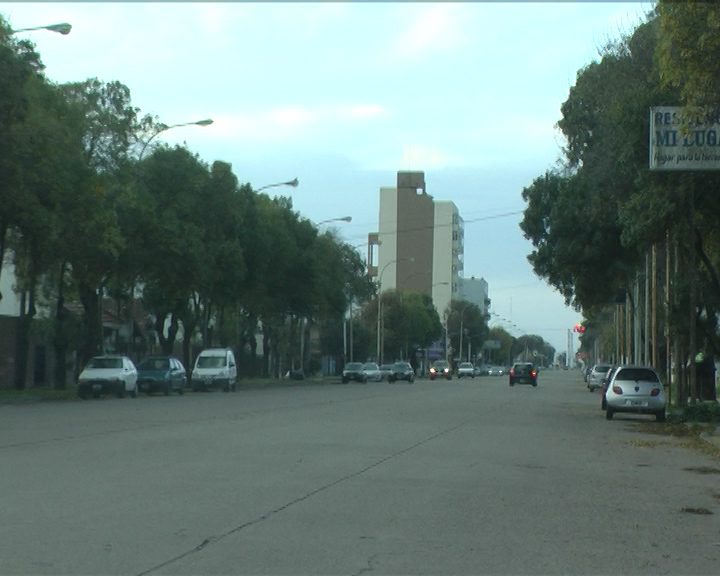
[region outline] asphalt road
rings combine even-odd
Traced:
[[[599,408],[599,396],[588,392],[576,372],[544,371],[537,387],[507,385],[506,376],[432,382],[317,385],[198,394],[0,406],[1,574],[305,574],[310,575],[415,574],[717,574],[720,566],[720,461],[686,446],[680,438],[658,434],[664,427],[646,416],[618,415],[609,423]]]

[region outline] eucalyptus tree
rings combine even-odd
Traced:
[[[23,173],[22,166],[18,161],[16,154],[18,147],[16,139],[25,135],[24,126],[30,104],[27,94],[28,82],[42,80],[43,66],[31,43],[24,41],[19,42],[12,36],[10,26],[0,15],[0,262],[4,262],[4,258],[7,246],[7,235],[14,223],[14,219],[23,196],[18,192]]]
[[[499,348],[487,350],[484,354],[485,361],[489,363],[504,365],[508,365],[512,363],[512,355],[515,338],[502,327],[497,326],[489,328],[488,340],[499,343]]]
[[[458,359],[467,356],[468,346],[472,350],[479,352],[488,335],[487,317],[477,305],[465,300],[451,300],[447,321],[447,329],[451,347]]]
[[[38,76],[26,84],[26,96],[30,104],[21,132],[15,140],[13,155],[22,174],[16,190],[21,199],[16,205],[10,237],[16,279],[15,288],[20,298],[20,304],[15,361],[15,383],[18,388],[25,384],[31,323],[37,308],[38,289],[43,277],[55,272],[55,264],[64,258],[66,210],[73,205],[75,192],[84,186],[81,146],[67,122],[68,106],[57,89]],[[60,372],[65,366],[65,342],[61,324],[55,324],[56,363]],[[62,376],[57,386],[65,385]],[[64,284],[61,269],[59,283]]]
[[[671,0],[659,0],[657,8],[661,31],[658,53],[663,79],[669,84],[679,89],[684,105],[696,108],[710,108],[720,112],[720,33],[720,6],[713,2],[678,2]]]
[[[69,83],[62,86],[65,96],[78,112],[73,116],[73,122],[82,135],[84,159],[92,171],[94,180],[85,201],[85,211],[82,218],[71,223],[75,228],[71,234],[75,240],[69,251],[69,265],[84,311],[84,335],[81,356],[85,359],[102,350],[102,326],[100,302],[106,285],[117,271],[122,251],[126,248],[127,236],[123,234],[118,219],[119,206],[130,188],[132,176],[132,150],[142,123],[138,117],[138,109],[132,106],[129,89],[118,81],[106,83],[94,78],[81,82]]]
[[[541,366],[547,365],[553,362],[556,350],[541,337],[537,335],[522,335],[513,341],[512,350],[511,354],[513,358],[520,358],[524,361],[529,361]]]
[[[317,232],[309,222],[300,220],[299,216],[292,208],[292,200],[282,197],[272,198],[264,194],[257,194],[255,205],[257,213],[254,244],[262,249],[262,260],[256,259],[255,280],[248,288],[246,299],[247,306],[258,319],[262,327],[263,339],[263,375],[278,374],[282,367],[280,363],[297,356],[299,349],[299,335],[297,331],[299,319],[308,315],[314,286],[308,272],[312,254],[310,250]],[[276,366],[270,367],[271,358],[275,358]]]
[[[132,256],[142,284],[142,298],[145,308],[155,318],[155,328],[164,354],[171,354],[182,321],[189,339],[194,323],[190,316],[189,303],[199,299],[206,300],[210,297],[205,289],[212,276],[213,259],[209,256],[214,247],[207,243],[208,230],[217,224],[208,220],[203,211],[210,177],[207,166],[186,148],[178,146],[173,148],[163,147],[156,150],[142,162],[138,169],[136,196],[131,204],[133,227],[127,230],[132,236]]]
[[[713,191],[720,183],[717,173],[684,173],[650,172],[648,164],[648,135],[651,106],[693,104],[712,105],[712,96],[702,86],[709,83],[717,42],[711,38],[715,31],[717,10],[708,6],[666,3],[665,22],[652,15],[628,37],[607,46],[600,60],[582,69],[562,109],[563,118],[557,123],[567,139],[562,168],[545,174],[522,192],[528,206],[521,227],[535,248],[529,258],[536,272],[560,290],[568,302],[592,315],[626,295],[631,308],[638,305],[631,289],[645,266],[646,256],[654,245],[665,245],[669,255],[676,245],[679,273],[673,280],[673,298],[668,304],[670,323],[663,328],[675,334],[685,353],[676,350],[676,356],[686,356],[694,348],[695,324],[708,346],[718,350],[717,326],[720,286],[717,222],[720,215],[720,203]],[[697,100],[690,99],[685,88],[690,73],[700,85]],[[678,65],[692,57],[694,65],[681,72]],[[678,34],[678,43],[665,36],[669,29]],[[697,69],[700,62],[709,63],[705,71]],[[697,289],[698,306],[691,303]],[[700,266],[688,265],[697,258]]]
[[[414,292],[390,290],[381,293],[382,305],[381,331],[382,357],[389,359],[406,359],[415,364],[416,351],[430,345],[442,337],[443,329],[439,316],[429,295]],[[376,305],[373,313],[377,313]]]

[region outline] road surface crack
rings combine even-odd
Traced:
[[[205,549],[211,545],[219,542],[250,527],[257,525],[294,506],[310,499],[339,485],[354,479],[366,473],[431,442],[439,438],[452,433],[465,426],[470,420],[466,420],[452,427],[442,430],[411,445],[386,456],[363,468],[332,481],[242,524],[228,530],[220,535],[208,537],[198,545],[189,550],[143,571],[138,573],[137,576],[145,576],[184,559]],[[358,574],[366,572],[373,569],[372,562],[369,561],[369,566],[361,570]]]

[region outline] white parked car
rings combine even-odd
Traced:
[[[197,356],[191,377],[191,384],[193,391],[207,390],[215,388],[225,391],[236,390],[237,374],[237,369],[234,354],[230,349],[221,348],[219,349],[208,349],[204,350]]]
[[[137,370],[131,359],[125,356],[106,355],[91,358],[79,376],[77,386],[79,397],[84,398],[90,395],[97,397],[106,394],[114,394],[119,397],[123,397],[127,393],[134,398],[137,397],[138,388],[137,383]]]

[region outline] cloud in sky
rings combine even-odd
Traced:
[[[406,27],[398,35],[391,50],[399,59],[421,58],[429,53],[455,50],[463,41],[463,22],[462,15],[464,11],[463,6],[458,4],[443,3],[422,5]]]
[[[315,106],[291,105],[274,107],[252,112],[222,113],[215,115],[215,124],[213,128],[213,137],[226,139],[235,143],[252,145],[258,142],[280,142],[299,146],[312,140],[314,134],[330,130],[341,132],[349,130],[353,124],[362,123],[378,119],[388,112],[379,104],[349,104],[347,105]]]

